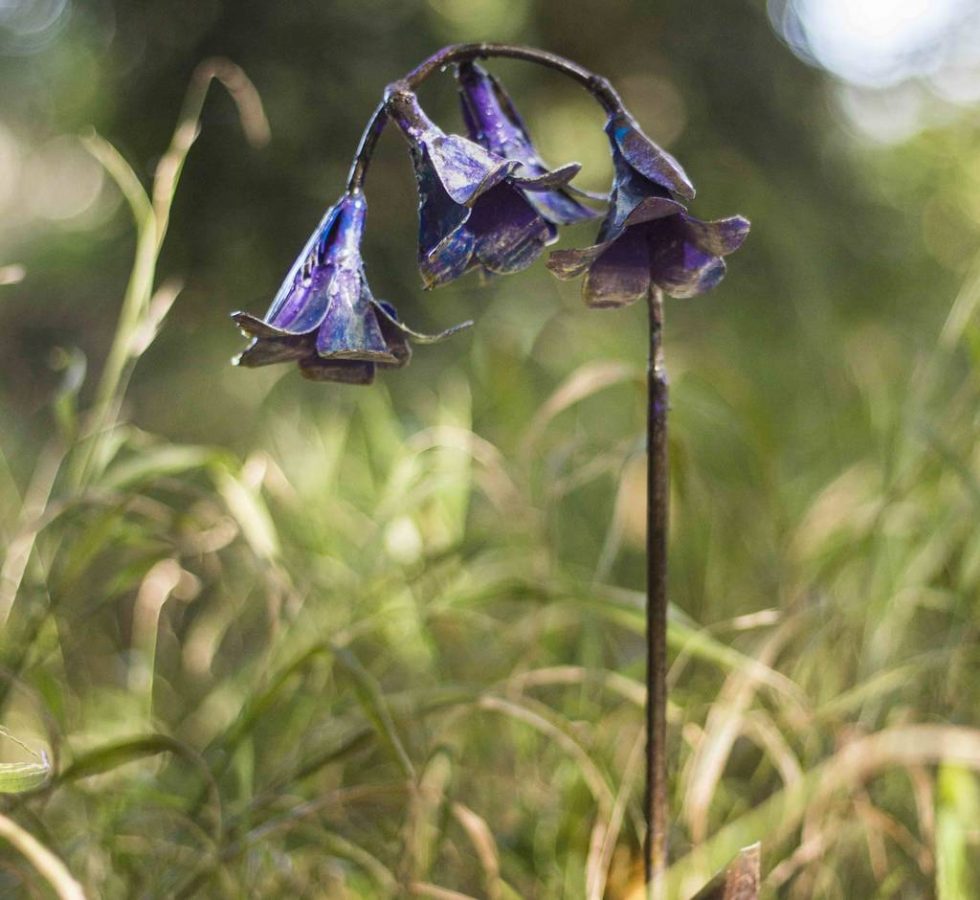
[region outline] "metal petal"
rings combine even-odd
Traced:
[[[476,237],[474,253],[484,267],[494,273],[507,274],[522,270],[531,264],[543,250],[544,246],[557,238],[557,230],[529,204],[521,192],[508,185],[500,185],[481,197],[475,206],[466,227]]]
[[[695,190],[683,169],[674,157],[661,148],[643,133],[636,121],[626,111],[609,116],[606,128],[615,145],[632,167],[646,178],[661,186],[672,193],[691,201],[695,196]]]
[[[309,336],[267,339],[254,339],[245,350],[232,360],[234,365],[246,367],[257,367],[298,360],[312,355],[314,351]]]
[[[580,170],[580,164],[571,163],[552,171],[542,161],[532,142],[526,126],[499,80],[474,62],[460,64],[456,71],[464,120],[470,137],[497,155],[519,162],[519,166],[509,177],[509,182],[528,191],[540,192],[537,196],[528,196],[528,200],[543,218],[556,225],[569,224],[594,218],[598,213],[579,203],[565,192],[569,182]]]
[[[424,152],[446,191],[455,202],[464,205],[472,205],[479,196],[499,183],[517,167],[517,161],[504,159],[486,150],[478,144],[458,135],[439,134],[430,138],[424,146]]]
[[[624,225],[631,226],[684,213],[685,209],[681,204],[665,198],[657,197],[646,197],[633,207],[625,220]]]
[[[726,272],[726,264],[722,258],[694,252],[700,254],[695,260],[692,255],[688,255],[684,265],[665,269],[654,269],[653,280],[659,286],[670,296],[679,299],[691,298],[703,294],[715,287],[723,278]]]
[[[641,229],[631,229],[604,250],[593,263],[589,269],[583,285],[583,296],[589,306],[602,308],[626,306],[645,297],[651,286],[650,247]]]
[[[581,204],[568,195],[564,189],[560,191],[527,191],[525,195],[527,200],[538,212],[546,220],[556,225],[568,225],[595,218],[600,214]]]
[[[536,174],[524,175],[523,172],[531,172],[527,167],[520,167],[509,179],[512,184],[528,191],[548,191],[565,187],[578,173],[581,169],[581,164],[572,162],[552,171],[544,170]]]
[[[607,242],[584,248],[569,249],[552,251],[546,263],[547,268],[555,275],[562,280],[569,280],[577,277],[585,273],[589,267],[610,244]]]
[[[718,284],[725,274],[725,264],[721,258],[696,246],[690,239],[690,223],[686,217],[679,216],[648,223],[631,230],[638,234],[645,233],[649,242],[650,252],[650,270],[652,280],[669,295],[676,298],[690,298],[706,292]]]
[[[363,193],[347,194],[328,210],[287,275],[264,318],[268,324],[283,334],[303,334],[315,330],[322,322],[330,303],[334,280],[340,270],[360,267],[359,248],[362,237],[367,207]]]
[[[416,331],[405,325],[398,317],[397,312],[393,306],[385,301],[373,300],[380,315],[379,321],[386,336],[391,333],[388,327],[396,330],[405,336],[410,337],[420,343],[431,344],[439,342],[473,325],[472,320],[468,320],[436,334],[428,334]]]
[[[686,216],[686,226],[689,239],[705,252],[720,256],[730,254],[739,248],[749,233],[750,222],[741,215],[707,222]]]
[[[351,359],[365,361],[395,362],[396,358],[388,349],[375,314],[375,309],[360,272],[343,271],[337,281],[328,310],[316,334],[316,351],[321,357],[329,359]]]
[[[301,360],[299,367],[302,376],[307,379],[320,382],[334,382],[361,385],[368,385],[374,381],[375,371],[375,365],[370,362],[347,360],[325,360],[315,357]]]

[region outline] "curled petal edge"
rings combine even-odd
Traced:
[[[591,265],[613,241],[606,241],[598,244],[583,248],[570,249],[551,251],[545,266],[558,278],[564,280],[571,280],[585,273]]]
[[[509,181],[516,187],[529,191],[545,191],[568,187],[569,182],[581,171],[581,164],[572,162],[553,170],[547,171],[540,175],[534,176],[522,176],[516,173],[510,176]]]
[[[738,215],[723,219],[710,221],[703,221],[688,217],[686,227],[691,240],[702,250],[717,256],[729,255],[740,247],[750,231],[750,222],[742,216]]]
[[[389,323],[416,342],[423,344],[431,344],[440,342],[463,330],[473,326],[473,320],[465,321],[436,334],[429,334],[416,331],[403,323],[389,311],[383,301],[372,300],[376,310]]]
[[[669,153],[661,148],[642,131],[637,123],[628,113],[621,112],[610,116],[606,127],[616,146],[630,165],[648,179],[687,200],[693,200],[697,192],[680,163]]]

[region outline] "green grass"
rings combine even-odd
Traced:
[[[208,84],[198,79],[170,149],[147,191],[114,149],[93,135],[88,144],[119,184],[137,221],[137,253],[112,350],[83,409],[84,361],[64,352],[62,389],[51,398],[52,437],[43,447],[0,446],[0,506],[6,552],[0,577],[2,808],[0,895],[70,896],[72,876],[91,897],[565,897],[638,896],[642,778],[642,382],[632,365],[601,357],[534,391],[518,391],[504,366],[478,365],[468,385],[450,370],[410,409],[396,408],[385,386],[341,395],[325,391],[314,412],[294,395],[295,375],[265,385],[263,438],[243,457],[223,447],[177,445],[134,426],[124,412],[128,380],[178,294],[155,274],[174,194]],[[782,411],[762,409],[724,362],[689,367],[682,347],[674,386],[671,723],[674,890],[689,895],[741,847],[761,839],[766,893],[786,897],[974,897],[978,883],[980,529],[980,275],[967,278],[945,328],[913,359],[869,353],[870,340],[841,341],[840,358],[860,398],[864,447],[822,482],[786,473],[779,458]],[[252,136],[261,139],[261,109],[234,78]],[[496,445],[473,429],[492,417],[506,421]]]

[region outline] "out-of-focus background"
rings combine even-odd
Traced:
[[[243,345],[227,315],[238,308],[260,315],[324,208],[338,196],[361,128],[385,85],[445,43],[483,39],[529,43],[561,53],[611,78],[648,133],[678,157],[698,187],[697,216],[747,215],[753,232],[712,294],[669,304],[666,343],[672,381],[671,702],[673,886],[688,894],[743,845],[762,839],[765,891],[783,897],[976,897],[980,891],[978,587],[980,576],[980,9],[973,0],[443,0],[303,2],[0,0],[0,746],[0,896],[71,896],[72,878],[92,897],[622,897],[637,889],[641,846],[644,310],[587,311],[574,283],[556,283],[542,265],[482,287],[471,278],[426,295],[415,272],[415,188],[403,145],[386,134],[368,182],[367,269],[373,288],[417,328],[434,331],[471,316],[476,326],[365,389],[305,382],[291,366],[236,371],[228,361]],[[611,171],[601,117],[579,88],[521,63],[495,63],[549,162],[582,161],[581,187],[605,191]],[[198,64],[219,57],[241,66],[264,105],[235,68],[212,63],[234,92],[213,84],[181,172],[188,127],[167,151]],[[425,86],[422,102],[448,129],[461,127],[449,76]],[[569,231],[565,246],[592,242],[587,225]],[[64,863],[39,855],[28,834]]]

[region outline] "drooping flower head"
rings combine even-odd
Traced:
[[[518,189],[525,200],[547,221],[555,225],[567,225],[593,218],[598,214],[577,201],[565,187],[582,167],[577,163],[570,163],[552,171],[543,163],[532,142],[525,123],[498,79],[475,63],[466,61],[457,67],[456,75],[459,86],[463,116],[470,138],[498,156],[519,162],[514,174],[518,177]]]
[[[237,365],[254,367],[296,360],[303,375],[313,380],[366,384],[372,382],[377,366],[396,368],[406,365],[412,353],[405,335],[428,341],[400,323],[393,305],[374,299],[365,277],[360,248],[368,205],[361,190],[348,192],[327,212],[288,273],[263,320],[243,312],[234,313],[233,318],[252,343],[234,360]]]
[[[592,307],[619,307],[643,298],[656,286],[672,297],[685,298],[704,293],[719,282],[726,272],[723,257],[739,247],[750,229],[748,221],[740,216],[705,223],[689,215],[681,201],[692,200],[696,192],[677,161],[647,137],[628,113],[621,111],[611,114],[606,126],[612,149],[614,177],[608,213],[600,228],[596,245],[581,249],[554,251],[547,265],[559,278],[574,278],[584,273],[583,296]]]
[[[578,169],[540,175],[520,175],[521,160],[506,158],[460,135],[446,134],[426,116],[413,92],[396,82],[387,94],[388,111],[409,143],[420,195],[419,265],[425,287],[432,288],[449,282],[475,267],[487,274],[509,274],[527,267],[557,235],[555,224],[528,201],[525,190],[547,190],[566,183]]]

